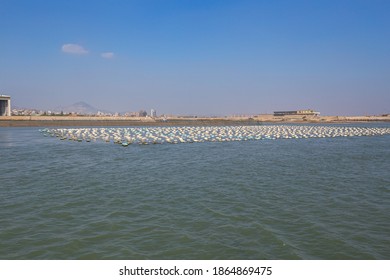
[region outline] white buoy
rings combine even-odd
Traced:
[[[327,126],[282,125],[269,125],[267,126],[243,126],[189,127],[151,127],[129,128],[81,128],[41,129],[40,132],[45,136],[51,136],[63,140],[67,139],[80,142],[84,141],[89,142],[99,140],[119,144],[126,146],[132,143],[137,143],[142,145],[153,144],[171,143],[173,144],[184,143],[246,141],[285,139],[351,137],[356,136],[360,137],[386,135],[390,134],[390,128],[375,128],[353,127]]]

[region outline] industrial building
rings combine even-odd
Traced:
[[[0,116],[11,116],[11,97],[6,95],[0,95]]]
[[[317,112],[313,110],[309,109],[308,110],[304,110],[290,111],[276,111],[274,112],[274,116],[278,116],[295,115],[302,115],[306,116],[308,115],[312,116],[316,116],[320,115],[320,112]]]

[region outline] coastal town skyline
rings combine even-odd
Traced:
[[[2,43],[0,47],[0,92],[12,96],[14,106],[48,110],[82,101],[111,112],[120,112],[156,109],[160,114],[193,115],[224,115],[270,113],[277,110],[315,109],[326,115],[377,115],[389,113],[390,95],[390,58],[387,53],[390,46],[390,20],[387,15],[390,8],[390,3],[383,1],[248,1],[106,1],[17,1],[2,1],[0,17]]]
[[[248,113],[225,115],[225,116],[213,114],[205,115],[180,115],[168,114],[164,113],[162,114],[158,114],[157,110],[153,108],[145,110],[146,109],[141,109],[137,111],[129,111],[116,112],[108,111],[102,108],[97,108],[85,102],[81,101],[67,106],[60,106],[53,109],[46,110],[35,108],[24,108],[17,106],[11,109],[12,116],[46,116],[53,115],[59,116],[68,115],[91,116],[115,116],[138,117],[163,117],[167,116],[190,117],[188,118],[195,117],[252,117],[258,115],[272,115],[279,111],[274,111],[271,113],[258,112],[256,113]],[[312,115],[320,115],[320,112],[315,112],[318,113]],[[316,111],[310,109],[306,111]]]

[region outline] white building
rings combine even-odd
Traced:
[[[11,97],[6,95],[0,95],[0,116],[11,116]]]
[[[157,114],[155,109],[151,109],[151,114],[150,115],[152,118],[157,117]]]

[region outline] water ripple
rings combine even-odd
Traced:
[[[285,141],[242,141],[218,143],[212,141],[188,145],[134,145],[127,149],[101,142],[91,143],[55,140],[51,137],[43,137],[33,129],[1,129],[0,133],[8,133],[7,143],[0,142],[0,155],[8,160],[0,163],[2,168],[0,191],[0,257],[6,259],[386,259],[390,258],[390,221],[388,215],[390,211],[389,182],[390,159],[389,136],[292,139]]]

